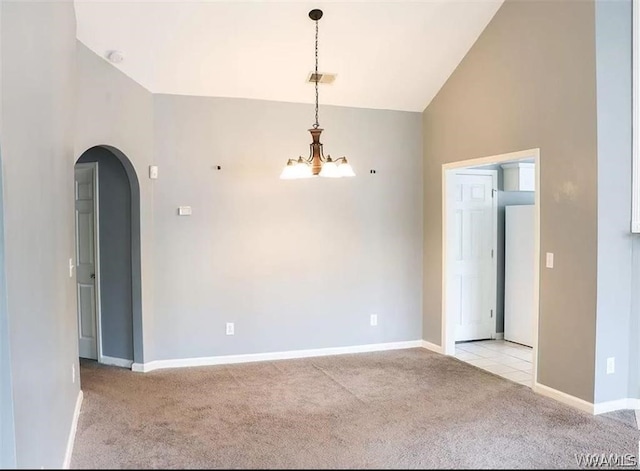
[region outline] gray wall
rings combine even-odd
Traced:
[[[15,455],[15,441],[13,407],[13,394],[11,374],[11,356],[8,319],[5,269],[3,196],[2,157],[0,148],[0,468],[10,468],[16,466]],[[0,3],[0,25],[2,6]],[[0,82],[0,98],[2,91],[2,87]],[[0,112],[0,130],[2,129]],[[0,69],[0,79],[1,81],[1,67]]]
[[[132,161],[140,181],[144,347],[144,361],[203,356],[339,346],[421,338],[422,216],[422,164],[420,114],[321,106],[320,117],[327,129],[323,137],[328,153],[349,155],[359,176],[352,180],[281,181],[278,177],[286,159],[307,152],[310,139],[307,129],[313,120],[313,106],[248,100],[153,95],[78,43],[79,91],[76,140],[76,157],[94,145],[107,144],[118,148]],[[147,179],[148,165],[160,165],[160,179]],[[178,205],[192,205],[193,216],[177,217]],[[236,322],[236,336],[224,335],[225,322]],[[369,327],[369,314],[379,314],[379,327]],[[379,171],[374,176],[368,173],[371,167]]]
[[[131,224],[131,193],[130,184],[124,168],[118,159],[107,149],[100,147],[93,147],[83,154],[78,162],[98,162],[99,188],[99,226],[100,248],[100,284],[101,302],[102,354],[111,357],[133,360],[133,331]]]
[[[73,176],[73,115],[75,84],[75,18],[72,2],[20,2],[2,1],[1,34],[2,91],[0,139],[2,147],[6,287],[10,348],[17,466],[27,468],[58,468],[62,466],[79,389],[78,374],[72,383],[72,368],[78,369],[78,347],[76,313],[75,279],[68,275],[68,261],[74,254]]]
[[[632,261],[633,240],[639,238],[630,233],[631,220],[632,105],[632,21],[630,0],[601,0],[596,3],[596,41],[598,113],[598,265],[596,370],[595,401],[601,402],[625,398],[638,391],[629,391],[630,359],[634,376],[638,366],[638,352],[631,353],[631,344],[637,344],[637,330],[631,330],[632,276]],[[615,357],[616,371],[614,375],[606,375],[606,361],[607,357]]]
[[[153,230],[153,181],[148,179],[148,166],[153,163],[153,101],[151,93],[136,83],[78,41],[77,46],[77,69],[78,77],[74,155],[76,160],[88,149],[100,144],[115,147],[110,151],[121,153],[121,159],[132,165],[130,178],[139,182],[139,217],[141,245],[141,302],[135,302],[136,294],[134,289],[134,313],[133,336],[138,340],[134,342],[134,360],[139,363],[152,358],[153,346],[153,296],[154,268],[153,249],[154,245]],[[136,258],[134,245],[134,263]]]
[[[3,190],[1,133],[2,127],[2,114],[0,111],[0,468],[16,467],[15,456],[15,445],[11,370],[8,316],[6,303],[7,299],[5,271],[4,233]],[[0,60],[0,103],[2,103],[2,60]],[[0,26],[2,23],[2,5],[0,1]],[[2,47],[2,34],[0,34],[0,52]]]
[[[535,203],[535,192],[525,191],[498,191],[497,199],[498,205],[498,219],[497,223],[498,229],[497,234],[497,292],[496,315],[496,332],[504,332],[504,308],[505,286],[505,207],[511,205],[531,205]],[[502,175],[502,169],[499,174]]]
[[[13,407],[13,395],[11,373],[11,358],[7,304],[7,297],[5,271],[4,235],[2,189],[2,173],[0,168],[0,468],[10,468],[16,466],[15,455],[15,441]],[[0,167],[2,163],[0,155]]]
[[[422,175],[421,114],[324,106],[320,106],[320,121],[326,129],[322,139],[327,154],[348,156],[358,176],[354,179],[290,181],[278,180],[286,159],[307,153],[311,137],[307,130],[313,121],[313,106],[252,100],[158,95],[154,97],[155,135],[155,159],[161,177],[154,184],[155,261],[154,340],[157,348],[154,359],[166,359],[342,346],[421,339],[422,233]],[[176,209],[182,205],[193,206],[193,216],[179,217]],[[236,336],[225,336],[225,322],[236,322]],[[375,329],[368,324],[371,313],[379,314],[379,325]]]
[[[595,45],[595,10],[593,1],[517,1],[507,0],[430,105],[423,114],[424,164],[424,339],[441,345],[441,277],[442,163],[535,148],[541,148],[541,260],[546,252],[555,252],[555,269],[541,269],[538,369],[538,382],[591,402],[594,397],[595,326],[596,303],[597,197]]]

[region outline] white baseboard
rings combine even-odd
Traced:
[[[640,409],[640,399],[626,398],[622,399],[594,404],[594,415],[620,410],[633,409],[635,410]]]
[[[84,391],[80,390],[77,397],[76,404],[72,421],[71,428],[69,433],[66,451],[64,461],[62,468],[65,469],[70,469],[71,460],[75,439],[79,417],[80,412],[83,399],[83,392]]]
[[[131,368],[134,361],[125,359],[107,356],[102,355],[100,363],[107,365],[122,367],[127,368]]]
[[[159,369],[230,364],[265,361],[304,358],[359,353],[412,348],[419,348],[423,346],[423,340],[383,343],[344,347],[338,347],[263,353],[190,358],[183,359],[157,360],[144,363],[133,363],[131,371],[140,372],[148,372]]]
[[[421,344],[422,347],[431,351],[441,354],[443,353],[443,348],[440,346],[430,342],[423,340]]]
[[[588,413],[590,414],[594,414],[594,404],[563,392],[536,382],[533,385],[533,391],[540,394],[551,398],[570,406]]]

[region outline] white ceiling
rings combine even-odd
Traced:
[[[324,0],[309,1],[163,1],[139,0],[121,1],[75,0],[78,39],[103,58],[111,50],[121,51],[126,59],[115,66],[154,93],[247,98],[294,102],[313,103],[315,98],[313,86],[305,81],[314,67],[314,23],[306,16],[312,8],[321,8],[325,13],[319,24],[319,71],[337,73],[337,80],[331,85],[320,85],[320,104],[413,111],[422,111],[431,101],[499,8],[504,0],[356,1],[333,2]]]

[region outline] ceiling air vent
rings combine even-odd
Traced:
[[[331,84],[335,81],[337,74],[329,73],[320,73],[316,74],[315,72],[311,72],[308,77],[307,81],[310,83],[314,83],[316,82],[323,84]]]

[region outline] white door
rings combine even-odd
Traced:
[[[76,264],[79,352],[79,357],[98,360],[98,335],[96,277],[97,236],[96,223],[97,195],[96,191],[97,175],[97,163],[78,163],[75,167],[75,199],[76,233]]]
[[[523,205],[521,206],[506,206],[505,211],[505,274],[504,339],[533,347],[534,276],[535,268],[535,205]]]
[[[496,241],[494,190],[496,171],[458,171],[452,175],[452,180],[448,185],[449,193],[448,197],[449,221],[447,246],[448,250],[448,315],[454,320],[456,341],[487,339],[495,338],[495,319],[494,315],[496,294],[495,251]]]

